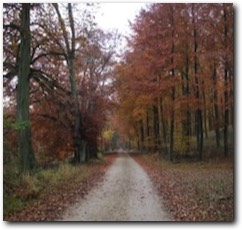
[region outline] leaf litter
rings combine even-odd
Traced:
[[[162,198],[167,208],[174,217],[175,221],[233,221],[234,215],[233,168],[231,163],[221,164],[217,163],[182,163],[178,164],[170,163],[165,163],[157,159],[159,156],[153,156],[135,155],[134,158],[148,173]]]

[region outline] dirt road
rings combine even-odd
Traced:
[[[146,173],[128,154],[122,153],[114,162],[107,172],[102,183],[92,190],[90,192],[85,198],[81,200],[74,206],[67,210],[62,219],[64,221],[170,221],[171,219],[167,212],[166,212],[158,195],[151,181]]]

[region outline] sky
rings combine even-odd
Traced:
[[[107,30],[118,29],[119,33],[126,35],[131,32],[129,28],[129,22],[128,24],[129,19],[132,23],[134,21],[135,17],[139,12],[142,8],[145,8],[146,3],[123,3],[113,2],[111,3],[100,3],[99,15],[98,13],[96,19],[96,20],[98,24],[102,29]]]
[[[146,7],[147,3],[127,3],[113,2],[111,3],[100,3],[98,12],[96,15],[96,23],[97,21],[99,27],[105,31],[117,31],[121,36],[121,37],[117,46],[116,49],[117,54],[120,55],[126,50],[127,46],[126,40],[124,36],[131,34],[131,30],[129,25],[129,21],[133,23],[135,19],[136,15],[138,15],[141,9]]]

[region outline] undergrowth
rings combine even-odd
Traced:
[[[31,204],[39,198],[52,190],[61,189],[64,183],[71,180],[74,183],[79,183],[82,181],[86,180],[91,172],[91,169],[88,164],[84,165],[72,165],[66,162],[64,163],[60,163],[57,167],[50,169],[37,169],[30,173],[22,175],[19,172],[17,167],[18,163],[16,161],[8,164],[4,165],[3,182],[4,183],[3,190],[3,215],[6,216],[18,211]],[[100,160],[96,160],[96,162],[92,162],[92,164],[96,164],[100,162]]]

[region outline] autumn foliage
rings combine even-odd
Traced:
[[[224,156],[231,154],[229,129],[233,123],[233,11],[232,4],[151,4],[137,16],[135,22],[131,24],[133,34],[128,39],[128,47],[123,56],[123,60],[116,68],[116,82],[119,102],[118,119],[126,129],[126,139],[131,141],[133,146],[143,151],[159,151],[167,156],[170,160],[174,160],[177,155],[195,156],[198,160],[203,158],[204,143],[208,140],[210,134],[214,137],[213,146],[218,148],[223,147]]]
[[[96,25],[94,18],[95,6],[91,4],[31,4],[30,11],[30,30],[31,38],[29,87],[30,91],[29,106],[32,144],[37,163],[44,163],[71,158],[76,162],[85,161],[97,156],[100,135],[105,124],[107,111],[111,109],[110,95],[114,92],[111,81],[113,77],[112,70],[114,63],[114,50],[117,39],[116,34],[100,30]],[[22,4],[4,4],[3,20],[4,24],[4,59],[3,63],[4,105],[4,112],[8,118],[10,115],[18,127],[19,122],[15,116],[17,103],[16,96],[18,89],[18,78],[19,52],[21,39],[20,34],[20,17],[22,10]],[[12,127],[5,127],[6,131]],[[3,138],[8,138],[6,134]]]
[[[143,8],[130,25],[132,33],[126,37],[127,44],[122,54],[116,55],[119,36],[116,32],[106,32],[99,28],[95,20],[96,4],[54,3],[49,4],[33,3],[3,3],[3,173],[5,216],[23,207],[31,199],[40,198],[40,202],[28,207],[17,215],[13,214],[11,220],[22,220],[27,215],[26,220],[54,220],[77,196],[78,183],[85,183],[80,189],[86,193],[88,186],[93,184],[106,171],[106,166],[85,166],[78,168],[76,164],[87,162],[98,157],[99,153],[106,151],[112,152],[112,148],[131,148],[140,153],[157,153],[154,160],[150,154],[147,159],[137,157],[138,162],[148,170],[170,210],[177,220],[232,220],[233,206],[232,183],[233,172],[230,166],[222,170],[213,166],[205,170],[199,161],[223,156],[228,164],[228,156],[233,156],[234,97],[233,22],[234,13],[232,4],[223,3],[205,4],[170,4],[152,3]],[[188,169],[176,167],[173,162],[196,161],[199,170],[192,166]],[[169,167],[163,170],[158,166],[152,167],[162,155]],[[44,187],[50,177],[50,188]],[[220,193],[219,188],[227,189],[224,193]],[[51,192],[51,183],[57,184]],[[41,212],[35,213],[39,206]],[[64,179],[60,184],[62,174]]]

